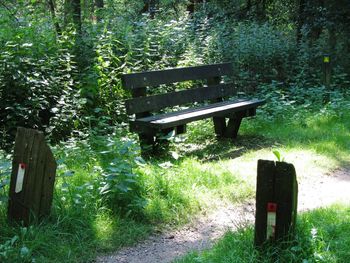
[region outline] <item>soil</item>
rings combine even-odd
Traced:
[[[151,236],[146,240],[133,247],[127,247],[107,256],[100,256],[95,261],[99,263],[143,263],[170,262],[192,251],[198,251],[210,248],[215,242],[219,238],[228,230],[234,230],[241,226],[254,223],[255,203],[252,201],[244,204],[236,205],[218,204],[217,209],[212,213],[208,215],[203,215],[190,224],[179,230],[175,230]],[[350,203],[350,169],[334,170],[332,173],[299,179],[298,211],[304,211],[326,206],[336,202]]]

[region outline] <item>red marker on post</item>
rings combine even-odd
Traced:
[[[267,225],[266,236],[266,240],[274,240],[275,238],[276,219],[277,204],[275,203],[270,202],[268,203],[267,204]]]

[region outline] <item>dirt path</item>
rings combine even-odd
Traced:
[[[235,206],[231,205],[219,205],[217,210],[211,214],[204,217],[200,218],[193,223],[184,227],[183,229],[153,236],[133,247],[128,247],[110,255],[97,258],[98,263],[141,263],[171,262],[176,258],[184,255],[193,250],[202,250],[211,247],[215,241],[220,237],[228,230],[235,230],[239,226],[254,223],[254,216],[255,204],[252,202],[244,205]],[[331,173],[333,174],[320,175],[317,177],[299,179],[299,193],[298,210],[303,211],[329,205],[337,201],[350,203],[350,170],[338,170]]]

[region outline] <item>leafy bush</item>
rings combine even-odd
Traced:
[[[0,244],[0,260],[3,262],[12,262],[16,263],[25,262],[31,263],[29,262],[36,262],[33,256],[32,255],[32,251],[26,246],[25,241],[29,237],[33,236],[33,229],[32,227],[26,228],[28,227],[21,227],[18,235],[13,236],[12,238]]]
[[[100,193],[108,203],[111,208],[118,210],[124,214],[139,217],[140,219],[143,213],[143,209],[147,203],[143,196],[144,194],[144,190],[139,179],[139,175],[134,170],[136,167],[144,162],[140,155],[140,150],[137,142],[124,138],[110,136],[103,140],[99,139],[98,143],[103,150],[100,152],[101,164],[101,176],[98,180],[100,185],[99,189]]]
[[[0,152],[0,205],[3,205],[7,203],[8,197],[8,190],[10,182],[11,163],[8,155],[7,157],[1,150]]]
[[[60,165],[58,174],[59,182],[58,186],[60,194],[64,198],[63,203],[59,202],[59,207],[63,208],[65,203],[70,206],[76,206],[81,208],[88,203],[94,203],[112,210],[120,214],[141,219],[143,213],[143,209],[146,204],[144,197],[144,191],[142,183],[135,169],[144,162],[140,155],[140,149],[137,142],[122,136],[119,131],[114,131],[111,135],[102,136],[93,134],[78,138],[73,138],[66,142],[61,147],[57,147],[56,154],[58,156]],[[77,179],[75,173],[81,173],[81,171],[74,171],[69,167],[76,167],[76,163],[73,162],[79,158],[84,170],[89,170],[88,177],[83,180]],[[93,167],[88,167],[88,164],[93,164]]]
[[[123,45],[112,32],[105,28],[102,34],[100,35],[95,48],[96,56],[96,60],[94,64],[94,69],[97,75],[97,84],[98,90],[97,94],[92,94],[91,98],[93,101],[91,103],[105,110],[103,111],[114,119],[122,120],[124,116],[123,105],[122,101],[125,97],[125,90],[122,89],[120,78],[125,66],[125,49]]]
[[[69,50],[71,35],[67,34],[62,36],[59,43],[59,47],[56,54],[37,54],[37,48],[31,43],[25,43],[21,44],[13,42],[6,42],[0,54],[0,95],[2,102],[0,106],[1,147],[4,148],[7,143],[12,143],[17,127],[20,126],[43,130],[51,134],[52,138],[58,139],[68,135],[83,103],[79,96],[77,84],[75,77],[77,74],[73,57]]]

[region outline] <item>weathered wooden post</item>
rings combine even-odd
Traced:
[[[49,214],[52,201],[56,169],[57,165],[50,149],[46,143],[43,133],[32,129],[18,128],[15,143],[10,186],[8,212],[8,219],[15,221],[23,221],[25,225],[28,225],[32,219],[41,217]]]
[[[323,57],[323,76],[322,81],[324,86],[328,89],[330,87],[331,81],[331,63],[330,56],[327,54],[326,53]]]
[[[260,246],[267,242],[280,240],[285,238],[292,234],[295,228],[297,212],[297,198],[298,188],[295,169],[293,165],[285,162],[278,162],[263,160],[259,160],[258,163],[257,186],[256,191],[256,207],[255,230],[255,246]]]

